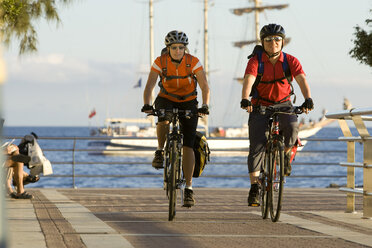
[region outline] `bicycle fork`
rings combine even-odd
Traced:
[[[177,175],[177,187],[180,191],[181,202],[181,206],[185,205],[184,204],[184,198],[185,180],[183,174],[182,157],[183,153],[182,152],[182,148],[183,146],[181,142],[178,142],[178,146],[177,148],[179,156],[179,160],[178,165],[179,163],[179,169]],[[182,136],[181,139],[182,141]]]

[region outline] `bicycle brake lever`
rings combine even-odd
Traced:
[[[300,107],[295,107],[294,109],[294,113],[297,114],[302,114],[303,112],[302,108]]]
[[[259,111],[261,115],[265,115],[266,113],[266,108],[260,107]]]
[[[186,110],[185,113],[185,118],[187,119],[191,119],[191,114],[193,113],[189,110]]]

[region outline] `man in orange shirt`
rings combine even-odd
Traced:
[[[174,30],[168,33],[165,39],[166,51],[159,57],[157,57],[152,66],[144,92],[144,105],[141,112],[151,113],[154,109],[150,104],[151,94],[157,81],[158,75],[160,78],[160,91],[154,103],[156,109],[170,109],[175,108],[187,110],[191,110],[195,113],[198,112],[203,115],[209,114],[209,88],[205,74],[202,66],[197,58],[189,54],[187,49],[188,41],[187,35],[181,31]],[[184,118],[180,119],[183,134],[183,153],[182,162],[186,184],[184,200],[184,206],[189,207],[193,206],[195,202],[192,189],[192,177],[195,164],[195,159],[193,149],[195,138],[198,119],[197,114],[189,119]],[[158,118],[157,128],[158,146],[152,166],[157,169],[163,168],[164,156],[164,146],[169,128],[169,118],[167,116]],[[197,82],[202,90],[202,107],[198,109],[197,92]]]

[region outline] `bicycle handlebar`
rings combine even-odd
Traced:
[[[153,109],[152,113],[148,113],[147,115],[149,116],[151,115],[161,117],[163,117],[167,114],[165,113],[169,113],[173,115],[176,114],[181,117],[181,116],[186,118],[189,119],[197,112],[190,110],[185,110],[174,108],[172,109]],[[198,117],[200,117],[199,114]]]
[[[256,106],[258,107],[254,107],[254,111],[256,111],[262,115],[265,115],[266,113],[270,113],[271,115],[276,114],[287,114],[292,115],[290,114],[298,115],[303,113],[303,108],[300,106],[283,106],[279,107],[271,106]]]

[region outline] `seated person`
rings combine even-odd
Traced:
[[[27,181],[32,180],[27,173],[25,173],[23,169],[24,163],[28,163],[30,161],[30,157],[20,154],[17,145],[11,144],[4,148],[4,153],[6,156],[5,161],[3,166],[8,170],[6,181],[6,186],[7,192],[11,198],[20,199],[31,199],[34,197],[30,194],[24,190],[24,178],[26,182]],[[16,192],[14,192],[11,183],[12,179],[15,181],[13,183],[16,187]],[[38,181],[38,178],[33,180]]]
[[[24,171],[23,174],[23,184],[24,186],[30,183],[34,183],[38,181],[39,181],[40,177],[37,175],[33,176],[29,174]],[[13,180],[13,186],[17,187],[14,174],[14,172],[12,176]]]

